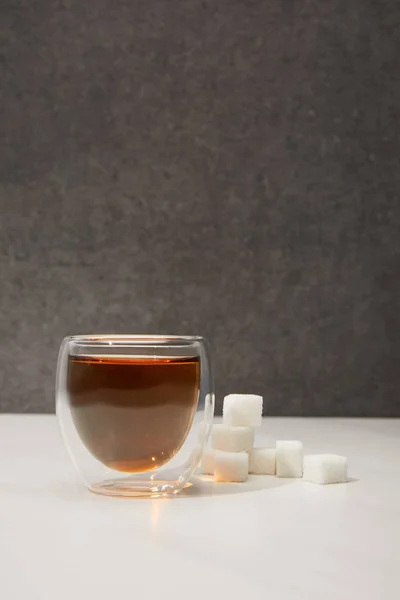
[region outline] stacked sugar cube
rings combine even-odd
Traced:
[[[262,420],[263,396],[249,394],[230,394],[224,398],[223,407],[223,424],[213,426],[211,437],[211,448],[205,451],[202,464],[202,473],[214,475],[216,481],[229,481],[242,482],[247,480],[255,438],[254,428],[261,425]]]
[[[254,447],[255,432],[254,428],[260,426],[262,421],[263,400],[262,396],[250,394],[230,394],[224,398],[223,407],[223,424],[213,425],[211,440],[211,448],[206,449],[203,455],[201,469],[203,474],[214,475],[215,480],[221,482],[243,482],[247,480],[249,473],[263,475],[276,475],[280,477],[303,478],[304,480],[321,484],[337,483],[347,481],[347,458],[336,455],[328,454],[303,456],[303,445],[300,441],[292,440],[276,441],[276,448]]]

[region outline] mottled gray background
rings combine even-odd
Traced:
[[[210,339],[214,350],[218,396],[231,390],[264,393],[268,413],[294,415],[400,415],[400,132],[400,4],[395,0],[217,0],[2,0],[0,7],[1,130],[0,191],[1,242],[0,409],[4,411],[52,411],[54,371],[59,343],[65,334],[91,332],[201,333]]]

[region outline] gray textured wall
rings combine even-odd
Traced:
[[[2,0],[0,8],[1,129],[0,192],[1,243],[0,409],[6,411],[52,411],[56,352],[64,334],[90,332],[159,332],[204,334],[214,345],[217,393],[248,390],[265,394],[269,413],[325,415],[400,415],[400,238],[399,234],[400,142],[398,121],[400,98],[400,5],[397,1],[201,0]]]

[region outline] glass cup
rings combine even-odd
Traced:
[[[167,496],[176,494],[187,485],[199,461],[210,433],[214,410],[213,382],[208,348],[204,338],[193,336],[90,335],[66,337],[62,342],[58,359],[56,389],[56,411],[65,445],[75,466],[90,490],[100,494],[124,496]]]

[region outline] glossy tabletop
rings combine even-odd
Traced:
[[[301,439],[307,452],[333,452],[348,456],[350,483],[331,486],[319,486],[298,480],[253,476],[244,484],[216,484],[209,478],[195,478],[192,485],[176,498],[151,500],[110,498],[93,495],[82,486],[63,448],[54,416],[0,415],[0,598],[6,600],[48,600],[171,599],[200,600],[204,598],[294,600],[400,600],[400,420],[268,418],[257,434],[258,445],[273,445],[276,439]]]

